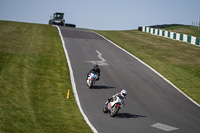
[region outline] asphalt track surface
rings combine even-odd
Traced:
[[[167,132],[178,133],[200,133],[200,108],[182,94],[176,89],[163,79],[147,67],[131,56],[95,33],[87,30],[65,27],[60,27],[60,28],[68,53],[73,71],[77,91],[82,109],[92,124],[99,133],[106,133],[110,132],[121,133],[121,132],[128,133],[163,133]],[[108,114],[103,113],[103,108],[107,98],[120,91],[125,88],[128,92],[127,96],[126,105],[120,109],[118,114],[113,118]],[[99,64],[101,71],[101,76],[92,89],[89,89],[86,83],[86,75],[90,69],[94,66],[95,63]]]

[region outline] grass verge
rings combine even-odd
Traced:
[[[200,38],[200,30],[195,29],[194,27],[188,26],[172,26],[174,27],[170,27],[164,28],[164,30],[171,31],[173,32],[185,34],[193,36],[198,37]]]
[[[79,132],[84,133],[92,132],[81,114],[75,101],[71,85],[68,67],[57,28],[48,25],[44,25],[23,23],[3,21],[0,21],[0,98],[0,133],[9,132],[15,133],[22,132],[44,133],[59,132],[57,133],[66,132]],[[66,99],[68,88],[70,91],[70,100]]]
[[[199,83],[200,77],[200,47],[193,46],[193,45],[157,36],[135,30],[128,31],[94,31],[104,36],[112,41],[121,47],[125,49],[142,60],[160,73],[164,76],[179,88],[193,99],[198,103],[200,103],[200,81]]]

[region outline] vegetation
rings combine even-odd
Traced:
[[[117,44],[142,60],[160,73],[164,76],[179,88],[193,99],[199,103],[200,103],[200,81],[199,83],[200,77],[200,47],[195,46],[190,44],[161,37],[153,35],[143,32],[135,30],[128,31],[96,31]],[[181,30],[178,26],[178,31],[175,27],[171,28],[172,29],[177,32]],[[200,33],[197,34],[196,36],[200,36]],[[181,29],[185,29],[182,26]],[[188,29],[188,27],[185,28]]]
[[[57,28],[48,25],[44,25],[23,23],[3,21],[0,21],[0,98],[0,133],[9,132],[16,133],[14,132],[41,133],[47,133],[56,132],[60,133],[67,132],[79,132],[84,133],[92,132],[91,130],[83,118],[79,110],[73,95],[70,79],[68,67],[58,32]],[[70,91],[70,99],[66,99],[68,88]]]

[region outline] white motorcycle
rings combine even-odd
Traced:
[[[87,84],[89,87],[90,89],[93,85],[94,83],[95,85],[95,82],[98,77],[98,75],[92,72],[88,75]]]
[[[110,116],[113,117],[117,114],[120,108],[123,107],[124,103],[124,99],[120,99],[119,96],[115,96],[112,101],[108,102],[108,100],[105,104],[105,108],[104,106],[103,112],[106,113],[109,111],[110,112]]]

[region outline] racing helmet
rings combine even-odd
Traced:
[[[98,65],[94,65],[94,69],[97,70],[98,69]]]
[[[126,90],[122,90],[121,92],[121,96],[124,97],[126,97],[127,91]]]

